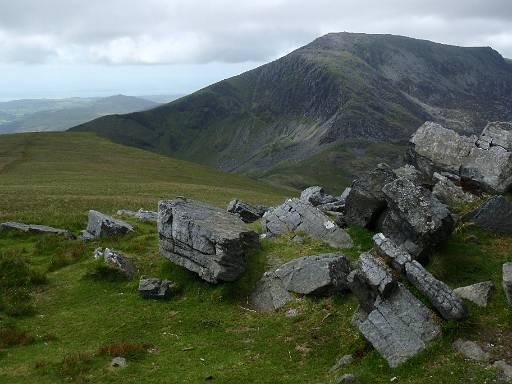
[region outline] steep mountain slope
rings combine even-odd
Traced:
[[[36,131],[55,131],[64,130],[76,125],[84,123],[103,115],[127,113],[146,110],[157,106],[160,104],[141,98],[119,95],[101,98],[77,98],[55,99],[30,99],[16,100],[0,103],[0,133]],[[6,116],[2,120],[2,112]]]
[[[370,149],[382,142],[402,143],[426,119],[439,121],[462,132],[477,132],[489,120],[512,119],[512,67],[492,48],[462,48],[398,36],[337,33],[324,36],[278,60],[235,77],[222,81],[176,101],[149,111],[121,116],[107,116],[74,128],[81,131],[92,131],[118,142],[212,165],[224,170],[251,174],[298,186],[320,182],[332,187],[349,180],[359,169],[380,159],[399,164],[402,149],[375,156]]]

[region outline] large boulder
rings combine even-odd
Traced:
[[[483,351],[481,347],[476,343],[469,340],[458,339],[452,344],[455,350],[469,359],[481,362],[488,362],[490,359],[490,353]]]
[[[400,283],[397,288],[386,298],[378,297],[375,304],[375,308],[369,314],[359,311],[353,317],[354,322],[364,336],[387,361],[390,367],[395,367],[425,349],[432,340],[440,336],[441,332],[430,311]]]
[[[484,129],[478,141],[478,146],[484,148],[488,148],[492,146],[499,146],[508,151],[512,151],[512,122],[490,122]]]
[[[434,172],[446,171],[451,173],[458,174],[461,166],[465,158],[475,146],[477,140],[476,136],[467,137],[460,135],[454,131],[443,127],[439,124],[430,121],[425,123],[414,133],[409,142],[409,147],[407,153],[407,161],[426,174],[432,176]]]
[[[275,234],[283,234],[291,232],[303,232],[314,238],[325,242],[334,247],[343,248],[349,248],[353,245],[350,237],[344,230],[334,223],[331,219],[318,209],[307,203],[299,199],[294,198],[288,200],[283,204],[266,212],[262,219],[262,227],[265,232]]]
[[[224,210],[209,205],[205,203],[183,198],[172,200],[160,201],[158,227],[160,253],[172,262],[198,274],[204,280],[213,283],[220,281],[233,281],[239,278],[245,269],[246,262],[245,258],[248,249],[259,244],[259,237],[257,233],[249,229],[240,218]]]
[[[508,304],[512,306],[512,262],[508,262],[503,264],[502,271],[502,285]]]
[[[336,287],[332,280],[330,269],[331,264],[344,264],[348,269],[350,268],[348,259],[344,256],[340,254],[332,254],[324,254],[300,257],[284,264],[275,270],[275,274],[282,280],[284,288],[289,291],[301,294],[325,295],[334,291]]]
[[[436,172],[435,172],[432,179],[436,182],[432,190],[433,195],[437,197],[441,202],[447,205],[452,205],[464,203],[470,203],[476,200],[476,196],[470,193],[466,192],[459,186],[454,183],[447,177]]]
[[[483,205],[467,214],[463,217],[463,221],[470,222],[479,228],[492,232],[507,234],[512,234],[512,203],[507,200],[504,196],[494,196],[486,201]]]
[[[261,279],[258,282],[255,289],[251,295],[251,302],[254,308],[259,312],[271,312],[283,306],[292,300],[292,296],[285,288],[281,279],[273,272],[265,272]]]
[[[382,189],[388,204],[388,211],[380,225],[381,232],[393,240],[399,245],[411,243],[415,246],[407,246],[407,250],[416,258],[429,253],[431,249],[449,236],[454,228],[455,221],[447,206],[443,204],[427,189],[417,185],[405,178],[399,178],[387,184]]]
[[[390,167],[384,164],[380,164],[377,168],[363,174],[353,182],[350,192],[345,200],[344,219],[346,223],[367,227],[372,227],[386,207],[386,199],[382,189],[384,186],[396,178],[396,176]]]
[[[398,177],[404,177],[408,179],[414,183],[414,184],[430,188],[433,182],[431,177],[420,171],[411,164],[406,164],[399,168],[393,170],[394,174]]]
[[[52,227],[44,225],[30,224],[26,224],[15,222],[5,222],[0,224],[0,232],[13,230],[16,231],[35,233],[46,234],[53,234],[65,237],[67,239],[74,239],[74,237],[70,231],[62,229]]]
[[[489,299],[494,288],[494,283],[491,281],[486,281],[467,286],[461,287],[454,289],[454,293],[459,297],[470,301],[481,307],[486,307]]]
[[[238,215],[243,221],[247,223],[251,223],[257,220],[259,220],[268,209],[268,208],[260,206],[254,206],[236,199],[230,201],[227,207],[227,211],[234,214]]]
[[[100,212],[94,210],[90,210],[88,214],[88,222],[86,230],[88,233],[95,237],[111,237],[115,236],[124,235],[128,233],[133,231],[133,227],[129,224],[121,220],[115,219],[110,216],[104,214]]]

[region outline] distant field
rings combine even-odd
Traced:
[[[332,383],[344,373],[355,373],[360,383],[383,384],[398,376],[398,383],[418,384],[494,383],[498,374],[482,365],[466,361],[452,350],[451,342],[459,336],[478,341],[497,358],[512,359],[512,311],[506,307],[501,289],[497,289],[485,310],[470,304],[471,317],[461,324],[442,322],[444,336],[424,352],[393,371],[351,324],[351,317],[358,303],[353,296],[342,294],[327,298],[297,298],[276,313],[263,315],[251,311],[248,297],[270,260],[283,260],[335,250],[308,238],[302,243],[294,242],[289,235],[262,242],[262,247],[249,255],[247,271],[238,282],[213,286],[199,280],[196,275],[172,264],[159,255],[155,225],[127,219],[135,228],[134,233],[122,238],[97,240],[86,244],[50,236],[9,233],[0,233],[0,384],[57,383],[244,383]],[[154,208],[158,199],[183,195],[223,206],[234,196],[254,203],[275,204],[298,192],[267,185],[241,176],[226,174],[201,166],[118,145],[88,134],[63,133],[0,135],[0,221],[13,220],[71,228],[75,233],[86,226],[87,209],[95,209],[111,214],[120,209]],[[481,233],[469,227],[460,227],[433,257],[429,268],[453,287],[489,279],[500,285],[500,264],[511,259],[512,237]],[[98,266],[92,258],[93,249],[102,246],[120,250],[135,267],[136,277],[132,282],[110,280],[97,275]],[[143,274],[171,279],[179,284],[175,295],[167,301],[142,300],[137,293],[138,277]],[[348,228],[356,246],[343,252],[354,260],[360,252],[371,249],[371,232],[358,228]],[[328,370],[343,354],[352,353],[355,361],[335,374]],[[111,357],[126,356],[128,364],[125,369],[110,368]],[[285,311],[295,307],[299,312],[298,317],[285,317]],[[469,235],[477,235],[481,241],[479,245],[465,241]]]

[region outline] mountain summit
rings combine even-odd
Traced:
[[[93,131],[114,141],[216,166],[223,170],[243,173],[297,186],[316,183],[332,186],[349,182],[354,174],[378,161],[400,162],[403,142],[426,120],[434,120],[465,134],[479,132],[488,120],[512,120],[512,64],[490,47],[467,48],[447,45],[399,36],[344,33],[327,34],[279,59],[255,69],[212,85],[173,102],[148,111],[103,117],[71,129],[81,131]]]

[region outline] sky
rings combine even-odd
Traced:
[[[506,57],[512,58],[512,0],[248,0],[0,0],[0,100],[40,97],[103,96],[122,93],[132,95],[167,94],[185,94],[278,58],[326,33],[341,32],[391,33],[462,46],[491,46]]]

